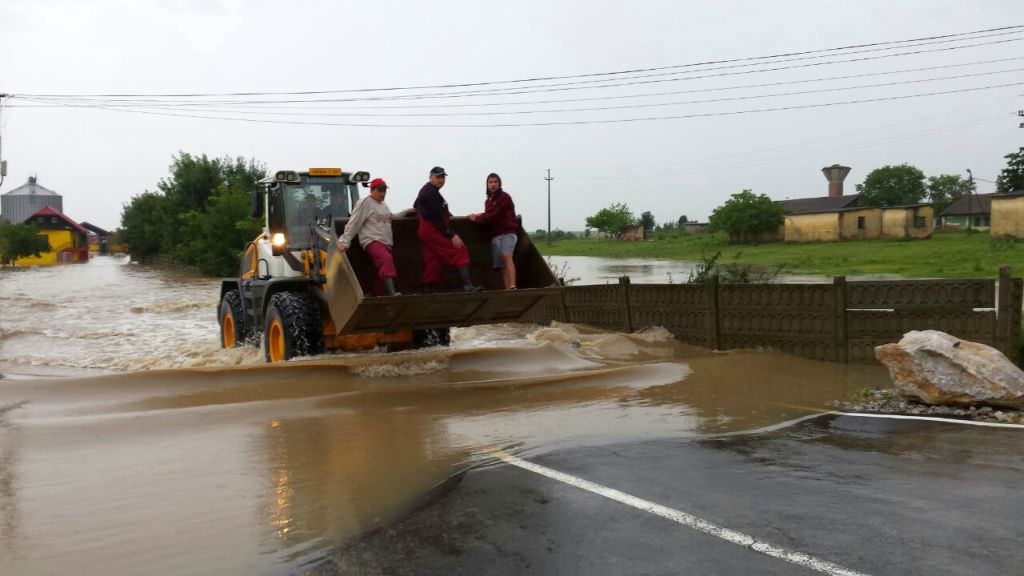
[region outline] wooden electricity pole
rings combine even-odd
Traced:
[[[547,176],[545,179],[547,183],[547,243],[551,244],[552,240],[551,235],[551,181],[554,179],[551,176],[550,169],[547,169]]]

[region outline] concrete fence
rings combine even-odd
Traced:
[[[874,346],[899,340],[909,330],[938,329],[964,339],[990,344],[1016,360],[1024,282],[1019,278],[1012,278],[1008,268],[1002,268],[998,279],[863,281],[851,281],[836,276],[831,284],[720,284],[715,281],[704,284],[632,284],[627,276],[620,278],[619,284],[565,287],[559,298],[552,298],[536,307],[529,320],[545,323],[555,320],[629,332],[652,326],[663,326],[684,342],[715,349],[769,347],[807,358],[842,362],[874,360]]]

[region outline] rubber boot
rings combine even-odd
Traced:
[[[477,292],[482,290],[482,288],[472,284],[468,267],[459,267],[458,270],[459,275],[463,283],[463,291],[468,292]]]
[[[394,278],[385,278],[384,282],[386,294],[390,296],[400,295],[400,293],[396,291],[394,283]]]

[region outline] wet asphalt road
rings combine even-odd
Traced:
[[[1024,574],[1024,430],[1005,430],[948,424],[825,416],[774,432],[695,441],[667,440],[567,450],[525,459],[678,510],[793,551],[802,552],[860,573],[893,575]],[[334,553],[329,561],[307,571],[312,574],[815,574],[813,570],[762,554],[646,512],[517,467],[500,465],[471,471],[449,491],[403,521]]]

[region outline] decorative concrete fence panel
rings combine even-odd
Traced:
[[[959,337],[992,345],[1015,359],[1020,329],[1024,282],[1019,278],[1012,278],[1008,268],[1001,269],[998,281],[981,279],[957,280],[907,280],[851,282],[837,276],[831,284],[767,284],[725,285],[714,281],[704,284],[632,284],[626,276],[617,284],[594,286],[571,286],[563,289],[559,299],[549,298],[533,309],[526,319],[543,324],[553,320],[584,324],[610,330],[633,331],[652,326],[664,327],[684,342],[716,349],[769,347],[812,359],[839,361],[874,361],[874,346],[899,340],[909,330],[938,329]]]

